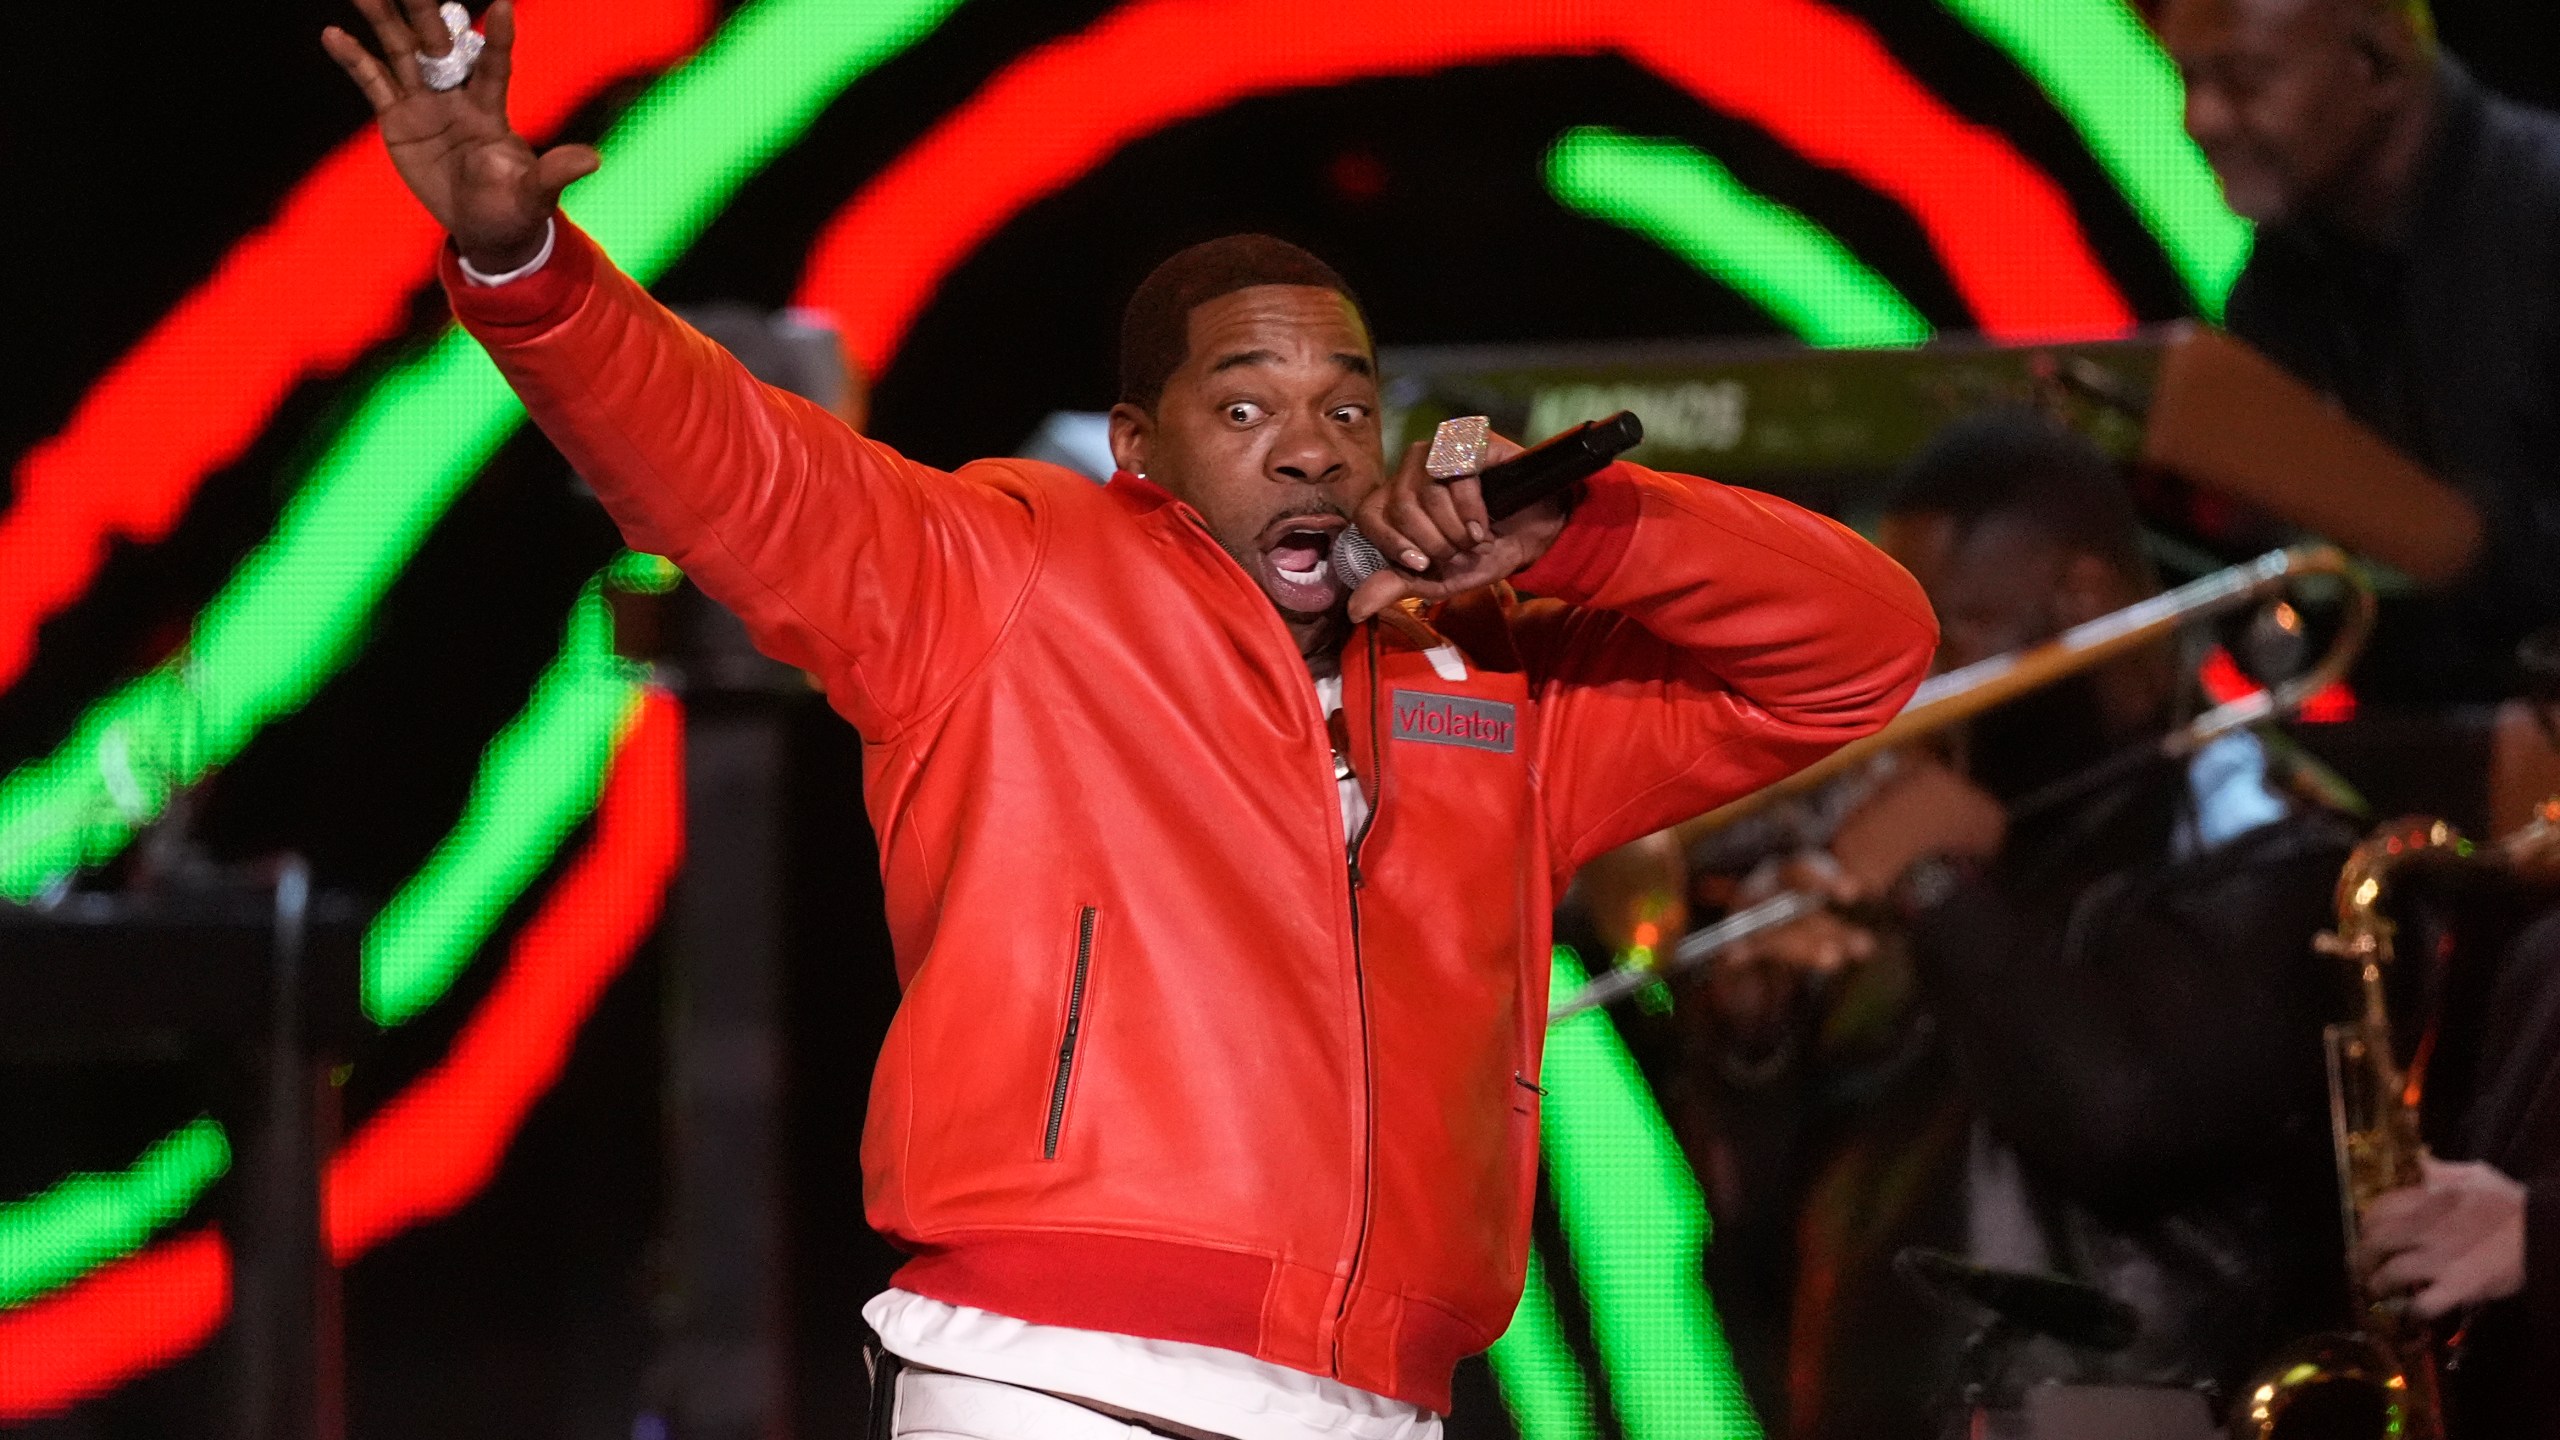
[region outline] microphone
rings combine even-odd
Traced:
[[[1477,476],[1489,519],[1498,522],[1560,493],[1602,469],[1644,437],[1641,422],[1631,411],[1621,411],[1608,419],[1586,422],[1561,433],[1512,458],[1483,469]],[[1333,570],[1351,590],[1393,565],[1374,543],[1352,526],[1337,536],[1330,554]]]
[[[2068,1345],[2101,1353],[2119,1352],[2132,1344],[2139,1330],[2140,1314],[2130,1306],[2089,1285],[2056,1276],[1980,1266],[1941,1251],[1915,1246],[1900,1249],[1893,1262],[1895,1272],[1941,1300],[1968,1301],[2023,1329],[2051,1337]]]

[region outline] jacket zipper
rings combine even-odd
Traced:
[[[1366,884],[1359,865],[1360,849],[1384,805],[1385,787],[1380,702],[1382,694],[1377,633],[1372,625],[1367,637],[1371,718],[1369,755],[1374,779],[1370,809],[1347,846],[1347,889],[1350,915],[1354,988],[1360,1023],[1360,1053],[1362,1080],[1361,1186],[1358,1219],[1342,1299],[1337,1311],[1332,1355],[1337,1376],[1342,1368],[1342,1329],[1357,1293],[1370,1225],[1374,1183],[1375,1135],[1374,1067],[1365,988],[1364,958],[1361,944],[1360,893]]]
[[[1341,1328],[1349,1313],[1364,1259],[1370,1222],[1374,1172],[1375,1128],[1374,1079],[1360,935],[1360,892],[1365,883],[1359,864],[1360,849],[1384,804],[1385,790],[1382,696],[1377,629],[1373,622],[1367,628],[1366,648],[1370,667],[1371,757],[1375,779],[1369,812],[1346,846],[1346,867],[1355,993],[1360,1022],[1360,1054],[1362,1073],[1362,1172],[1358,1219],[1343,1296],[1336,1313],[1333,1359],[1337,1375],[1341,1366]],[[1074,1023],[1072,1002],[1069,1038],[1061,1053],[1060,1076],[1052,1102],[1051,1149],[1063,1107],[1067,1064],[1072,1045]],[[1338,784],[1329,763],[1326,767],[1328,809],[1339,812]],[[1187,522],[1214,544],[1216,539],[1196,512],[1186,513]],[[1257,603],[1267,599],[1237,565],[1233,573],[1247,585]],[[1083,967],[1080,959],[1077,976],[1080,995]]]
[[[1087,985],[1098,911],[1090,904],[1081,909],[1067,1017],[1058,1055],[1043,1144],[1043,1159],[1054,1159],[1059,1145]]]

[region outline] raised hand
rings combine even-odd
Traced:
[[[322,44],[372,104],[395,168],[476,269],[493,274],[518,268],[538,254],[562,189],[598,168],[601,161],[592,147],[561,145],[539,155],[509,126],[505,106],[514,35],[512,0],[494,0],[483,17],[486,47],[465,85],[441,93],[426,86],[417,57],[447,55],[453,42],[432,0],[356,0],[382,51],[379,59],[343,29],[333,26],[323,31]]]
[[[1347,612],[1354,621],[1364,620],[1409,596],[1435,601],[1506,578],[1542,556],[1564,526],[1563,504],[1552,500],[1529,507],[1496,524],[1490,522],[1474,475],[1445,482],[1433,479],[1424,467],[1428,444],[1415,441],[1394,474],[1356,506],[1355,524],[1397,566],[1373,575],[1351,595]],[[1523,447],[1496,436],[1485,457],[1487,465],[1519,455]]]

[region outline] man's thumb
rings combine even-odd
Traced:
[[[593,147],[577,144],[563,144],[541,155],[536,162],[536,181],[544,192],[555,199],[571,183],[597,171],[601,165],[601,157]]]
[[[1347,610],[1349,618],[1355,623],[1364,621],[1402,600],[1414,592],[1403,576],[1393,571],[1386,571],[1374,575],[1360,585],[1349,598]]]

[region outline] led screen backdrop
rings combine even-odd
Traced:
[[[588,1203],[543,1145],[642,1177],[593,1212],[603,1268],[643,1273],[653,1085],[645,943],[681,854],[682,708],[668,687],[614,653],[607,591],[663,591],[677,577],[625,553],[472,346],[450,327],[429,276],[439,237],[399,190],[354,97],[313,41],[337,5],[298,0],[229,16],[215,33],[147,37],[95,6],[28,16],[46,72],[12,95],[11,189],[42,202],[14,227],[0,540],[0,894],[34,901],[119,856],[182,793],[216,856],[303,851],[325,883],[380,905],[364,942],[363,1003],[381,1034],[348,1075],[346,1141],[328,1168],[327,1234],[350,1279],[358,1433],[406,1433],[399,1394],[472,1388],[463,1367],[403,1366],[441,1306],[466,1330],[498,1216],[554,1215]],[[1943,331],[2078,337],[2217,308],[2249,241],[2178,129],[2176,76],[2121,0],[1134,0],[1033,6],[973,0],[522,0],[515,119],[537,138],[597,138],[607,163],[568,203],[619,262],[674,302],[728,299],[825,311],[876,382],[876,432],[940,464],[1014,447],[1048,411],[1108,404],[1117,305],[1137,276],[1179,244],[1234,229],[1268,229],[1315,247],[1352,278],[1386,344],[1771,334],[1825,346],[1918,344]],[[215,1205],[230,1139],[182,1086],[113,1086],[57,1076],[19,1091],[0,1130],[0,1422],[107,1415],[221,1333],[231,1273]],[[1694,1259],[1711,1223],[1623,1044],[1596,1018],[1555,1039],[1544,1247],[1519,1321],[1492,1361],[1503,1409],[1460,1432],[1655,1437],[1752,1433]],[[612,1385],[554,1369],[508,1383],[535,1395]],[[886,971],[866,929],[839,958]]]

